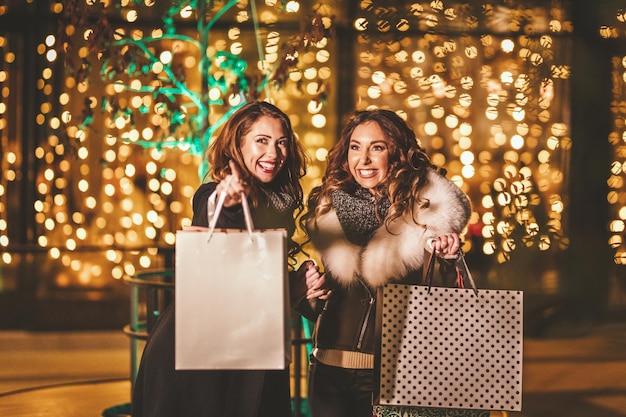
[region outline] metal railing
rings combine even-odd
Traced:
[[[141,357],[140,342],[147,340],[158,319],[159,315],[172,300],[175,287],[175,272],[174,268],[161,269],[144,271],[132,276],[126,276],[122,279],[130,286],[130,320],[123,330],[130,340],[130,366],[131,394],[137,374]],[[303,373],[307,374],[307,369],[302,366],[303,359],[302,354],[310,355],[311,349],[311,326],[307,319],[301,318],[292,321],[294,333],[302,336],[294,338],[292,342],[294,347],[293,364],[294,391],[292,395],[292,404],[294,411],[294,417],[305,417],[309,415],[306,396],[301,383]],[[142,292],[145,298],[145,305],[142,305]],[[304,345],[305,351],[301,351]],[[130,409],[130,403],[126,408]]]

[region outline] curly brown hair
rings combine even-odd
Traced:
[[[350,172],[347,158],[351,138],[356,127],[367,122],[374,122],[380,127],[389,143],[389,165],[387,175],[373,191],[378,196],[388,198],[391,204],[385,222],[389,222],[407,213],[414,217],[414,209],[425,206],[429,203],[419,197],[420,191],[427,183],[426,171],[430,168],[436,168],[431,162],[424,149],[419,145],[415,133],[404,120],[393,111],[383,109],[359,110],[350,115],[341,133],[339,140],[328,153],[326,173],[322,180],[322,185],[312,190],[309,195],[306,212],[300,220],[304,230],[308,230],[307,226],[315,223],[315,218],[331,210],[331,200],[330,195],[333,190],[340,190],[350,193],[354,192],[358,185]]]

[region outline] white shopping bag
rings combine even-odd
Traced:
[[[175,329],[175,369],[285,369],[288,364],[290,353],[290,310],[288,294],[286,233],[285,229],[252,230],[248,216],[248,230],[200,228],[196,227],[186,228],[177,232],[175,263],[176,277],[175,306],[176,310]]]

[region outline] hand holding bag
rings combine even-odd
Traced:
[[[246,198],[242,194],[242,204],[248,230],[228,229],[216,229],[217,220],[223,206],[224,194],[218,201],[215,214],[208,228],[190,227],[177,232],[176,246],[175,337],[175,369],[285,369],[290,355],[290,331],[286,249],[287,232],[283,229],[254,230],[253,224]]]
[[[379,380],[375,387],[374,399],[376,416],[408,415],[415,416],[428,416],[447,415],[445,408],[454,415],[489,415],[488,410],[521,411],[523,334],[522,327],[523,292],[519,291],[476,289],[461,252],[456,262],[457,288],[431,287],[435,254],[431,255],[425,270],[427,286],[388,283],[379,289],[377,320],[377,331],[380,336],[380,344],[375,359],[376,374]],[[472,410],[472,414],[463,413],[463,409]],[[471,289],[464,288],[466,282],[470,283]],[[393,414],[399,410],[404,410],[404,414]]]

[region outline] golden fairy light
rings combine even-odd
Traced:
[[[611,110],[613,122],[612,130],[609,134],[608,140],[612,149],[612,161],[608,169],[608,177],[607,182],[609,189],[607,197],[610,215],[609,222],[607,226],[609,231],[608,245],[614,250],[614,263],[620,265],[626,265],[626,243],[624,239],[626,231],[625,223],[626,219],[626,185],[624,181],[626,174],[626,156],[624,143],[626,142],[626,106],[620,103],[626,102],[626,55],[615,55],[612,60],[612,103]],[[604,38],[626,38],[626,12],[620,8],[615,15],[615,20],[604,25],[599,28],[600,35]]]
[[[567,105],[561,98],[570,78],[570,58],[560,52],[571,35],[569,12],[557,1],[545,7],[528,7],[522,2],[513,9],[481,7],[463,9],[447,2],[408,2],[390,7],[376,0],[361,2],[349,27],[358,36],[354,48],[354,101],[359,108],[386,107],[405,115],[429,153],[472,198],[474,211],[466,236],[466,250],[480,252],[504,263],[521,247],[553,252],[568,245],[562,220],[568,209],[563,196],[568,180],[563,163],[567,163],[571,144]],[[147,249],[172,247],[177,229],[191,221],[190,198],[201,179],[198,175],[203,156],[193,152],[195,144],[188,141],[190,127],[197,113],[193,104],[155,93],[167,77],[182,75],[188,88],[200,86],[204,54],[192,45],[169,36],[168,28],[147,17],[166,15],[176,22],[198,19],[189,5],[174,13],[160,2],[126,2],[117,14],[115,33],[118,48],[113,51],[120,61],[102,60],[103,51],[93,50],[90,41],[98,40],[104,25],[95,18],[84,28],[63,13],[62,2],[55,3],[51,10],[65,22],[64,31],[45,34],[36,48],[40,63],[34,87],[40,99],[34,121],[49,133],[33,150],[37,161],[34,242],[47,253],[50,260],[68,265],[77,275],[65,275],[59,283],[89,285],[104,276],[121,278],[123,274],[161,265],[160,255]],[[301,63],[299,68],[280,74],[287,83],[271,90],[272,100],[291,116],[294,127],[313,158],[305,183],[306,190],[319,183],[338,120],[333,106],[337,66],[335,41],[324,36],[308,40],[308,51],[294,51],[291,58]],[[298,30],[300,17],[316,6],[326,28],[333,26],[332,16],[339,12],[332,5],[290,1],[264,3],[257,12],[238,6],[223,16],[229,23],[211,30],[208,56],[223,52],[210,68],[229,78],[221,66],[244,61],[250,70],[264,74],[276,71],[285,42]],[[0,185],[0,247],[10,247],[7,191],[21,173],[22,154],[19,143],[9,141],[7,124],[14,109],[8,107],[16,78],[13,72],[15,55],[9,40],[0,35],[0,136],[4,147]],[[626,221],[623,148],[626,114],[623,106],[614,106],[615,129],[609,138],[615,149],[607,198],[614,211],[609,244],[616,249],[616,263],[626,262],[626,248],[623,237]],[[243,97],[217,82],[205,91],[212,103],[208,118],[212,126],[223,116],[222,106],[241,104]],[[626,56],[614,59],[615,91],[626,91]],[[623,14],[618,13],[617,21],[597,29],[606,38],[624,37]],[[83,247],[104,248],[97,259],[84,260]],[[132,55],[143,41],[149,40],[151,57]],[[116,14],[113,2],[89,2]],[[0,263],[15,263],[15,255],[4,251]],[[257,37],[252,26],[257,17],[262,27]],[[282,18],[287,24],[275,25]]]
[[[263,74],[278,74],[280,83],[265,90],[269,97],[292,117],[293,126],[302,137],[321,137],[314,149],[321,154],[332,145],[332,135],[320,134],[335,127],[334,110],[326,98],[328,88],[333,86],[334,45],[319,31],[301,42],[312,42],[303,56],[295,49],[290,55],[303,64],[288,70],[280,67],[285,44],[299,34],[301,13],[316,6],[325,31],[332,26],[333,8],[298,1],[266,3],[253,11],[248,5],[228,8],[237,2],[222,2],[209,6],[213,15],[225,12],[221,18],[229,24],[211,30],[207,51],[198,49],[193,30],[175,27],[183,20],[199,19],[193,6],[184,6],[176,14],[173,5],[152,2],[125,2],[119,7],[109,2],[76,3],[83,9],[67,13],[62,2],[55,3],[52,19],[62,21],[63,30],[45,35],[37,49],[41,64],[36,85],[41,98],[35,120],[50,133],[36,148],[34,156],[37,160],[35,216],[37,226],[34,243],[46,252],[50,262],[62,264],[66,269],[53,279],[57,286],[103,286],[103,277],[119,279],[138,270],[161,267],[164,261],[159,249],[173,249],[176,231],[191,221],[190,199],[202,179],[200,175],[204,153],[192,139],[191,129],[198,120],[197,97],[201,96],[202,70],[215,75],[206,95],[210,103],[208,126],[218,126],[225,115],[224,107],[243,105],[243,96],[230,86],[235,72],[262,70]],[[15,58],[7,40],[0,36],[1,57],[0,70],[0,135],[3,141],[3,175],[0,185],[0,246],[10,246],[5,206],[8,184],[20,176],[21,153],[17,143],[7,148],[6,114],[14,110],[5,105],[10,94],[11,66]],[[309,189],[323,170],[324,161],[315,158],[304,188]],[[107,21],[102,20],[101,6],[117,24],[107,36]],[[82,26],[75,16],[90,13],[95,17]],[[4,253],[0,261],[6,264],[16,261],[10,253]],[[302,86],[284,83],[296,78],[303,80]],[[171,95],[182,92],[188,96],[188,101]],[[206,67],[205,55],[213,59],[210,67]],[[287,19],[286,24],[276,26],[278,19]],[[164,23],[159,16],[167,16],[173,19]]]
[[[460,14],[456,5],[444,6],[444,2],[414,3],[409,6],[389,7],[374,1],[362,3],[353,25],[359,34],[356,51],[358,73],[356,89],[360,109],[374,106],[395,109],[410,109],[406,117],[436,164],[443,166],[473,200],[475,213],[467,232],[466,249],[494,256],[499,263],[506,262],[519,247],[534,248],[540,251],[557,250],[567,245],[567,238],[560,222],[561,214],[554,209],[562,202],[565,183],[560,162],[568,157],[568,150],[553,144],[568,143],[567,103],[558,100],[558,89],[567,89],[569,57],[559,53],[560,39],[571,36],[567,10],[557,2],[549,9],[527,7],[523,3],[515,10],[502,6],[496,11],[489,8],[468,6]],[[554,75],[547,80],[537,74],[550,72]],[[484,26],[475,27],[473,22],[483,22]]]

